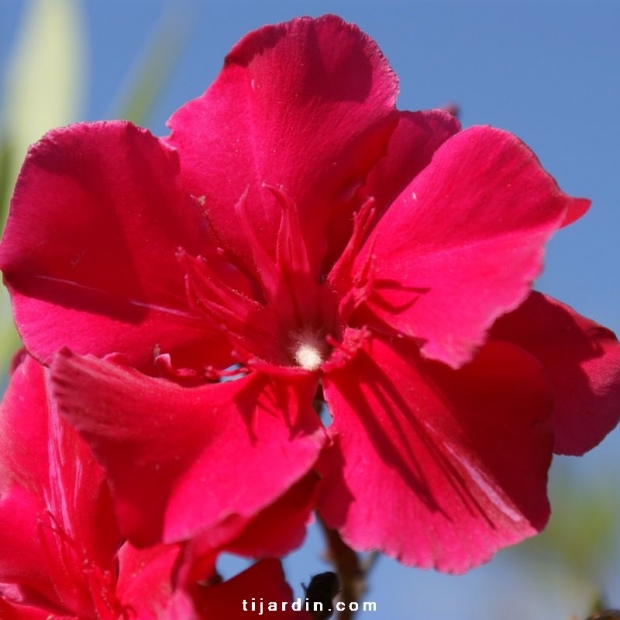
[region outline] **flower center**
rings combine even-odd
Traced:
[[[300,366],[306,370],[313,371],[318,369],[323,360],[320,351],[315,347],[307,343],[305,344],[301,344],[295,353],[295,360]]]
[[[322,334],[316,330],[306,328],[292,334],[290,350],[293,357],[298,366],[305,370],[314,371],[318,369],[328,356],[329,352],[329,348]]]

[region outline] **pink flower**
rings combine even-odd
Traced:
[[[230,522],[216,534],[203,535],[184,547],[159,545],[139,551],[120,537],[103,471],[77,433],[60,418],[50,390],[49,372],[28,356],[22,356],[0,408],[0,617],[5,620],[92,619],[177,620],[255,617],[243,611],[243,600],[292,602],[292,594],[277,560],[264,560],[223,584],[208,586],[197,583],[215,574],[215,562],[222,549],[246,555],[263,556],[266,550],[288,553],[291,543],[282,542],[291,537],[293,546],[300,544],[312,502],[314,481],[304,479],[250,524]],[[277,524],[278,532],[265,532],[266,521]],[[303,514],[300,524],[293,526],[290,514]],[[278,617],[294,617],[289,605],[288,612]]]
[[[373,41],[333,15],[261,28],[234,46],[218,79],[203,96],[185,105],[170,118],[171,135],[163,140],[123,122],[83,124],[52,132],[30,150],[17,186],[0,258],[21,334],[30,352],[51,367],[63,415],[87,440],[109,477],[122,530],[134,543],[174,542],[218,533],[230,519],[248,522],[314,469],[322,475],[318,511],[354,549],[376,548],[411,565],[459,572],[488,559],[494,551],[540,531],[549,515],[545,480],[553,451],[580,454],[596,445],[618,422],[620,350],[613,334],[530,289],[542,268],[544,244],[556,230],[583,215],[590,202],[564,195],[525,145],[508,133],[488,127],[461,128],[447,112],[397,112],[397,79]],[[326,399],[333,422],[326,429],[312,407],[315,396]]]
[[[58,618],[112,620],[126,617],[130,610],[136,620],[155,620],[157,609],[163,609],[171,593],[170,576],[180,549],[161,545],[149,550],[138,551],[128,543],[123,544],[114,516],[112,503],[101,466],[95,461],[88,447],[58,415],[56,404],[51,396],[49,372],[27,355],[15,370],[0,410],[0,609],[2,618],[37,619]]]

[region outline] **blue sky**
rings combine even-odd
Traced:
[[[553,0],[508,1],[324,0],[194,0],[84,0],[82,9],[89,45],[89,91],[84,121],[108,117],[136,59],[159,21],[185,13],[189,25],[186,45],[165,93],[158,102],[147,125],[157,134],[166,134],[165,121],[178,106],[201,93],[216,76],[226,52],[244,33],[265,23],[280,21],[302,14],[336,13],[360,26],[376,39],[401,79],[400,109],[424,109],[452,102],[460,105],[462,125],[489,124],[514,132],[529,144],[565,191],[593,199],[592,211],[581,221],[561,233],[550,243],[546,269],[537,286],[620,333],[620,193],[617,186],[620,179],[620,2]],[[464,578],[447,577],[399,567],[393,561],[379,563],[368,599],[377,601],[379,612],[360,615],[360,619],[443,617],[489,619],[502,615],[503,620],[565,618],[570,611],[581,612],[578,587],[569,591],[551,575],[541,580],[519,569],[510,556],[501,554],[494,562]],[[572,468],[584,470],[579,476],[598,480],[603,469],[613,476],[619,475],[613,458],[620,444],[618,431],[606,444]],[[0,0],[0,59],[3,65],[16,33],[25,2],[21,0]],[[321,569],[318,537],[313,533],[313,547],[287,566],[294,586]],[[615,604],[620,607],[620,587],[615,587]]]

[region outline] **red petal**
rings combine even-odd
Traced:
[[[194,598],[199,617],[204,620],[219,619],[234,620],[261,617],[260,608],[261,601],[263,605],[262,615],[267,617],[288,618],[292,620],[309,620],[309,613],[291,610],[294,595],[285,580],[280,561],[267,559],[260,561],[233,578],[217,586],[205,587],[196,590]],[[276,603],[278,611],[268,609],[268,603]],[[287,608],[282,610],[283,602]],[[253,601],[256,609],[252,610]]]
[[[249,260],[251,256],[242,227],[234,224],[234,207],[247,189],[247,214],[269,253],[274,256],[281,209],[274,197],[264,186],[280,188],[298,208],[307,244],[315,259],[320,258],[325,248],[325,223],[335,208],[344,208],[374,163],[383,155],[395,121],[394,105],[397,92],[397,79],[375,43],[358,28],[331,14],[316,19],[300,18],[280,25],[266,26],[244,37],[231,51],[217,80],[201,97],[190,102],[177,111],[168,122],[172,130],[169,142],[179,149],[184,182],[193,194],[206,197],[205,204],[210,222],[227,247]]]
[[[86,445],[59,416],[49,387],[49,372],[27,356],[15,370],[1,407],[0,428],[0,549],[0,581],[15,582],[24,591],[26,602],[39,600],[41,594],[54,604],[74,611],[92,609],[83,568],[92,566],[111,571],[120,541],[103,472]]]
[[[6,477],[6,472],[2,470],[2,481],[0,485],[0,547],[2,551],[0,558],[0,583],[16,583],[19,594],[19,598],[26,601],[37,600],[42,596],[49,600],[58,602],[48,564],[41,559],[42,550],[39,542],[38,529],[38,516],[44,512],[44,507],[39,499],[18,486],[12,484]]]
[[[375,205],[380,212],[387,208],[423,169],[430,163],[435,152],[444,142],[460,130],[460,124],[457,118],[445,110],[435,108],[435,110],[399,113],[399,122],[390,139],[387,155],[378,162],[368,177],[364,193],[375,197]]]
[[[125,122],[103,122],[91,124],[80,124],[51,132],[30,150],[18,181],[0,254],[0,265],[12,294],[17,325],[29,350],[47,363],[55,351],[66,345],[81,353],[90,353],[100,356],[115,352],[123,353],[135,364],[149,363],[159,353],[168,353],[189,348],[215,357],[213,338],[208,341],[204,324],[187,303],[183,273],[175,255],[180,245],[191,254],[199,254],[207,225],[197,201],[193,201],[178,187],[178,159],[173,151],[148,132]]]
[[[0,407],[0,549],[0,582],[16,581],[28,587],[43,589],[50,587],[48,571],[41,561],[41,551],[38,541],[37,525],[39,517],[45,510],[44,490],[49,477],[47,452],[48,428],[43,370],[30,358],[26,358],[15,369]]]
[[[596,446],[618,423],[620,416],[620,344],[611,331],[580,315],[569,307],[534,291],[527,300],[516,310],[498,320],[491,331],[491,337],[517,344],[538,358],[549,375],[554,390],[555,404],[550,421],[555,437],[554,452],[564,454],[580,455]]]
[[[570,225],[587,213],[591,205],[591,201],[589,199],[581,198],[573,198],[569,204],[564,220],[562,222],[563,227]]]
[[[324,440],[324,432],[312,407],[316,379],[305,376],[290,380],[287,384],[272,382],[267,376],[256,373],[237,380],[186,389],[165,380],[154,379],[94,358],[80,358],[64,350],[56,357],[52,366],[57,398],[64,415],[89,443],[106,470],[116,499],[117,513],[124,533],[141,547],[158,541],[171,542],[187,539],[202,531],[218,525],[232,515],[250,517],[281,495],[313,466]]]
[[[319,479],[315,472],[311,472],[293,486],[281,497],[252,518],[243,518],[238,515],[232,515],[219,526],[200,534],[185,545],[182,565],[177,576],[179,582],[184,584],[203,579],[212,572],[216,555],[222,551],[253,558],[283,557],[301,545],[305,537],[307,525],[315,505],[317,487]]]
[[[434,153],[440,145],[461,129],[457,119],[446,111],[437,109],[428,111],[412,112],[399,112],[399,122],[390,139],[386,156],[379,160],[377,164],[371,171],[362,192],[363,196],[372,196],[374,200],[373,207],[378,213],[382,213],[400,194],[417,174],[429,164]],[[329,223],[330,234],[332,239],[329,255],[326,262],[329,267],[336,262],[351,235],[352,229],[351,213],[347,211],[338,211]]]
[[[283,496],[256,516],[248,525],[225,549],[230,552],[248,557],[260,558],[269,557],[283,557],[300,546],[303,542],[306,532],[306,527],[311,518],[311,513],[315,505],[318,476],[312,472],[294,486]]]
[[[159,620],[161,611],[168,605],[172,592],[171,576],[181,549],[177,546],[170,546],[160,545],[144,550],[139,550],[133,547],[128,542],[119,550],[119,578],[117,588],[117,595],[122,605],[131,609],[136,620]]]
[[[27,605],[15,604],[7,602],[0,597],[0,617],[3,620],[50,620],[50,616],[55,620],[75,620],[75,616],[71,614],[61,615],[55,613],[51,616],[49,609],[44,609],[37,607],[32,607]]]
[[[470,360],[496,318],[519,305],[528,295],[533,281],[541,271],[545,243],[562,222],[575,200],[560,191],[555,182],[542,168],[532,152],[511,134],[487,127],[474,127],[452,137],[439,148],[430,164],[421,172],[388,210],[373,232],[357,261],[358,269],[363,272],[369,259],[374,268],[375,292],[368,304],[376,326],[381,323],[419,340],[425,357],[443,362],[456,368]],[[373,322],[372,316],[364,316],[366,322]]]
[[[326,378],[324,390],[334,417],[330,430],[336,442],[321,467],[325,477],[320,511],[329,526],[340,530],[345,541],[356,550],[377,549],[409,565],[459,573],[489,559],[496,550],[535,534],[545,525],[549,512],[546,491],[547,470],[550,464],[552,435],[543,423],[552,408],[547,380],[536,360],[516,347],[502,343],[489,343],[470,364],[457,371],[436,363],[423,362],[406,341],[396,340],[387,344],[375,338],[368,352],[361,352],[350,365]]]

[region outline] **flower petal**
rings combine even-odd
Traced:
[[[19,365],[12,377],[0,407],[0,549],[0,582],[17,582],[26,587],[45,591],[52,588],[48,575],[48,571],[41,561],[38,540],[37,525],[40,514],[44,512],[43,487],[47,478],[47,454],[45,396],[42,378],[35,373],[25,373],[26,365]]]
[[[306,527],[311,518],[312,511],[315,505],[316,495],[319,480],[316,473],[312,472],[294,486],[277,501],[258,514],[238,536],[225,547],[226,551],[245,556],[257,558],[272,557],[282,557],[299,547],[303,543],[306,533]]]
[[[190,350],[216,355],[217,346],[200,317],[189,306],[185,290],[184,273],[175,256],[180,246],[193,255],[201,253],[207,225],[198,203],[183,192],[178,183],[178,162],[174,152],[147,131],[121,121],[76,125],[50,132],[30,150],[18,180],[0,253],[0,266],[12,294],[17,326],[29,350],[47,364],[54,352],[66,345],[76,351],[101,356],[111,353],[123,353],[134,364],[148,364],[159,354]]]
[[[442,109],[412,112],[404,111],[399,113],[399,122],[390,139],[387,154],[378,162],[369,175],[363,192],[374,197],[376,206],[379,212],[383,212],[431,161],[436,150],[448,139],[460,131],[460,123],[455,116]]]
[[[18,583],[25,602],[36,602],[43,596],[54,605],[75,611],[92,609],[84,568],[96,567],[111,571],[120,539],[102,469],[93,457],[88,447],[59,416],[49,385],[49,372],[27,355],[14,371],[1,408],[0,423],[0,581]]]
[[[554,410],[550,420],[555,436],[554,452],[562,454],[580,455],[595,447],[617,425],[620,418],[620,343],[611,331],[580,315],[571,308],[549,297],[533,292],[519,308],[499,319],[492,328],[491,337],[516,344],[528,351],[541,362],[548,374],[554,389]]]
[[[375,338],[369,351],[360,352],[350,364],[325,379],[325,394],[334,417],[330,430],[336,444],[320,467],[325,479],[319,511],[329,526],[339,530],[345,541],[356,550],[377,549],[409,565],[459,573],[489,559],[496,550],[534,534],[544,526],[549,514],[546,492],[547,471],[551,460],[552,434],[544,423],[552,408],[548,383],[538,361],[515,346],[490,342],[471,363],[456,372],[441,364],[422,361],[408,342],[396,339],[387,343]]]
[[[49,609],[43,609],[39,607],[32,607],[28,605],[16,604],[7,602],[2,598],[0,598],[0,617],[4,620],[50,620],[50,613]],[[55,614],[53,616],[54,620],[75,620],[75,616],[70,614],[64,615]]]
[[[177,576],[177,582],[186,584],[203,579],[211,573],[218,553],[224,551],[251,558],[283,557],[300,546],[305,538],[306,528],[314,509],[319,479],[315,472],[311,472],[295,484],[281,497],[251,518],[245,518],[233,514],[219,526],[206,531],[185,544],[182,561]]]
[[[367,272],[369,262],[374,271],[374,293],[369,299],[364,321],[392,333],[396,331],[419,340],[423,355],[457,368],[471,359],[497,317],[518,306],[528,295],[533,281],[541,271],[545,243],[562,222],[576,201],[560,191],[552,177],[545,172],[532,152],[521,142],[509,133],[487,127],[474,127],[453,136],[439,148],[432,161],[414,180],[388,210],[373,232],[357,260],[359,273]]]
[[[65,351],[56,356],[52,367],[56,393],[63,414],[87,441],[106,470],[116,501],[117,512],[123,532],[139,547],[161,541],[168,543],[186,539],[217,525],[232,515],[250,517],[280,496],[313,467],[324,441],[324,432],[311,405],[317,380],[310,376],[291,378],[284,385],[257,373],[232,381],[193,388],[185,388],[89,357],[82,358]]]
[[[198,614],[195,618],[206,620],[224,618],[232,620],[242,620],[263,615],[294,620],[310,620],[308,612],[292,610],[293,594],[291,589],[285,581],[281,563],[273,559],[266,559],[258,562],[233,578],[215,586],[194,589],[194,600]],[[276,603],[278,610],[268,610],[268,603]],[[179,620],[187,616],[170,617],[170,620]],[[259,608],[262,601],[263,609]]]
[[[39,500],[19,486],[9,484],[3,479],[0,488],[0,547],[2,551],[0,558],[0,584],[7,583],[16,584],[16,597],[27,602],[45,597],[49,600],[57,601],[47,562],[41,561],[41,549],[38,536],[38,517],[44,509]]]
[[[374,200],[373,207],[377,214],[382,214],[387,208],[409,184],[416,175],[429,164],[434,153],[442,143],[459,131],[460,125],[456,117],[441,109],[413,112],[399,112],[398,124],[390,138],[386,155],[378,161],[369,174],[361,194]],[[337,261],[350,238],[353,226],[351,213],[347,211],[337,211],[329,223],[328,228],[331,240],[328,257],[325,262],[328,268]]]
[[[261,511],[254,518],[244,518],[234,514],[220,525],[197,535],[183,545],[183,553],[179,561],[175,576],[177,588],[191,588],[197,582],[204,582],[216,575],[216,564],[218,555],[223,551],[251,558],[264,558],[283,557],[301,545],[304,540],[311,513],[315,506],[319,479],[315,472],[311,472],[295,484],[281,497]]]
[[[203,95],[180,108],[169,121],[172,132],[168,142],[179,149],[184,184],[197,196],[204,196],[208,217],[223,244],[251,262],[251,255],[242,226],[230,224],[235,221],[234,207],[247,190],[245,212],[268,252],[274,256],[282,208],[265,186],[278,188],[296,205],[309,250],[320,260],[325,249],[326,221],[336,208],[345,208],[372,166],[385,152],[387,141],[396,121],[394,105],[397,93],[397,79],[376,44],[356,27],[330,14],[316,19],[302,17],[283,24],[263,27],[245,37],[229,52],[220,76]]]
[[[160,612],[168,605],[172,592],[172,574],[181,549],[177,546],[158,545],[144,550],[135,549],[130,543],[125,543],[119,552],[119,576],[116,591],[118,597],[122,605],[131,609],[133,616],[137,620],[157,620],[161,618]]]

